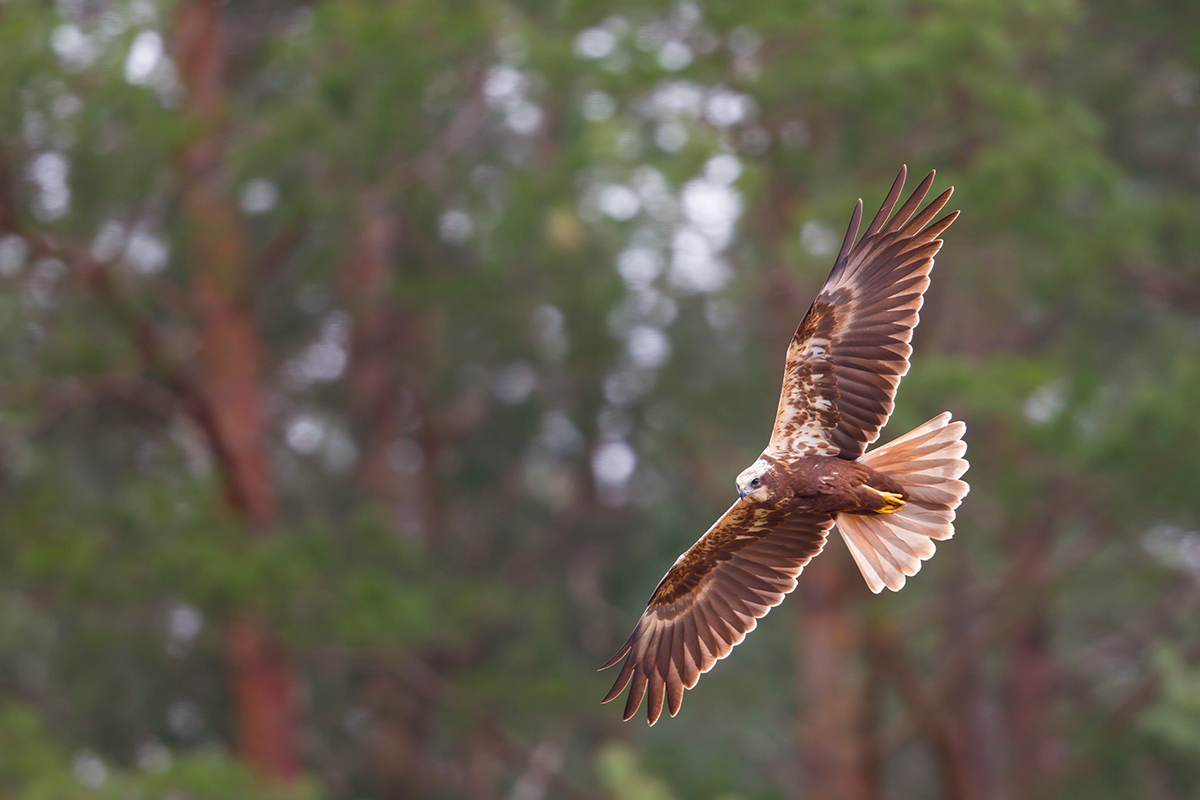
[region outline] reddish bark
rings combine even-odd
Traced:
[[[275,517],[274,485],[267,454],[262,396],[261,343],[248,312],[238,299],[250,273],[248,247],[240,216],[230,200],[220,172],[223,125],[225,51],[219,0],[191,0],[180,5],[175,20],[175,55],[187,93],[187,113],[201,125],[199,135],[181,154],[184,203],[191,231],[194,303],[199,313],[200,376],[194,390],[200,396],[192,405],[219,461],[230,508],[244,518],[254,535],[267,535]],[[297,717],[293,676],[285,649],[253,615],[243,615],[230,624],[227,641],[236,712],[239,754],[265,778],[290,781],[298,774]]]
[[[1054,705],[1054,667],[1051,649],[1051,628],[1048,614],[1050,569],[1048,562],[1054,514],[1045,514],[1039,523],[1027,526],[1020,535],[1021,547],[1025,554],[1018,596],[1023,598],[1023,604],[1009,642],[1009,658],[1007,720],[1012,758],[1011,772],[1017,799],[1039,797],[1061,771],[1063,748],[1049,718]]]
[[[236,678],[233,688],[238,709],[237,720],[239,753],[264,776],[278,780],[293,780],[300,772],[295,739],[298,719],[294,685],[285,650],[270,636],[259,622],[248,616],[234,621],[229,627],[227,643],[230,663]]]
[[[850,592],[853,568],[844,552],[831,548],[806,568],[799,589],[797,636],[801,695],[803,703],[799,735],[800,753],[806,772],[806,797],[833,800],[867,800],[878,795],[877,771],[870,730],[874,714],[868,703],[868,684],[862,659],[863,633],[853,607]]]
[[[1035,603],[1020,622],[1010,643],[1009,656],[1010,664],[1008,722],[1012,754],[1012,772],[1017,798],[1038,798],[1046,787],[1052,784],[1061,767],[1062,748],[1053,731],[1048,717],[1053,705],[1053,663],[1050,648],[1050,627],[1044,608],[1041,603]]]
[[[203,271],[198,271],[194,289],[196,301],[200,311],[200,353],[203,378],[200,386],[212,417],[213,433],[221,439],[222,467],[226,474],[225,483],[231,506],[247,519],[257,534],[264,535],[273,520],[275,512],[274,490],[265,447],[261,386],[260,344],[250,319],[215,288],[213,278]]]
[[[964,775],[972,797],[1000,799],[1011,795],[1003,767],[1004,754],[1000,743],[1003,739],[992,691],[980,662],[978,641],[987,633],[983,618],[972,601],[970,575],[965,568],[962,556],[957,559],[958,576],[950,591],[950,602],[946,622],[947,656],[939,673],[948,675],[941,693],[941,700],[957,731],[964,760]]]
[[[399,395],[395,370],[400,355],[396,353],[392,304],[386,302],[389,292],[392,251],[398,227],[376,194],[366,191],[359,199],[355,243],[339,276],[339,295],[353,319],[347,380],[353,400],[368,428],[361,440],[364,446],[358,469],[363,484],[371,494],[395,515],[401,506],[400,482],[389,460],[389,448],[399,435]]]

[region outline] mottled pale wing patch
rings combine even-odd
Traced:
[[[603,702],[609,702],[631,685],[623,717],[626,721],[636,713],[644,697],[648,699],[647,719],[652,726],[659,719],[665,702],[672,717],[679,711],[684,690],[694,687],[700,677],[741,642],[763,616],[796,587],[796,579],[809,560],[821,551],[832,523],[830,515],[801,513],[786,515],[738,502],[733,505],[696,544],[681,556],[659,584],[629,639],[603,669],[625,660],[615,683]]]
[[[780,407],[768,452],[837,455],[850,460],[859,457],[875,441],[894,408],[894,397],[901,378],[909,369],[910,344],[936,254],[943,244],[938,236],[956,219],[957,211],[930,223],[952,195],[951,187],[913,216],[932,184],[934,175],[931,171],[895,215],[891,216],[904,184],[906,169],[901,170],[884,202],[858,244],[854,244],[861,218],[861,200],[856,209],[832,272],[797,331],[789,348]]]
[[[772,436],[767,451],[777,456],[808,455],[835,455],[839,452],[830,437],[840,420],[837,406],[838,392],[834,365],[829,359],[832,343],[838,327],[836,303],[826,301],[813,304],[789,345],[781,394]]]

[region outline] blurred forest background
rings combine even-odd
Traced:
[[[610,2],[604,1],[0,0],[0,798],[455,798],[665,800],[672,798],[1185,798],[1200,794],[1200,79],[1200,5],[1174,0],[939,0]],[[825,275],[856,198],[873,213],[902,162],[917,176],[934,167],[964,215],[945,238],[888,439],[945,409],[968,422],[972,485],[955,536],[901,594],[870,595],[838,540],[805,573],[799,590],[653,730],[598,704],[614,676],[594,671],[626,637],[658,578],[731,502],[734,476],[758,454],[769,433],[787,341]]]

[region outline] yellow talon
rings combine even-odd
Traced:
[[[876,510],[876,513],[885,514],[889,514],[894,513],[902,508],[905,504],[903,497],[899,494],[883,491],[876,490],[885,501],[885,506]]]

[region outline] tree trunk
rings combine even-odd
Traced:
[[[1061,745],[1056,739],[1047,718],[1053,703],[1053,664],[1050,649],[1050,627],[1041,603],[1033,603],[1019,623],[1010,642],[1009,655],[1009,730],[1012,752],[1012,771],[1017,798],[1035,798],[1040,796],[1058,773],[1062,755]]]
[[[1050,569],[1047,563],[1055,518],[1054,513],[1046,513],[1038,520],[1023,527],[1018,535],[1021,570],[1017,586],[1022,602],[1009,644],[1009,657],[1007,719],[1012,761],[1014,796],[1019,799],[1040,797],[1060,772],[1063,750],[1049,720],[1053,702],[1054,663],[1051,648],[1051,627],[1047,610]]]
[[[243,223],[220,174],[225,92],[223,69],[226,55],[218,0],[192,0],[179,6],[175,22],[175,53],[187,94],[187,112],[202,126],[199,135],[181,153],[184,205],[190,229],[194,303],[199,313],[199,376],[193,413],[198,413],[219,463],[230,508],[246,521],[248,529],[256,536],[268,536],[276,514],[274,487],[266,446],[260,342],[251,317],[237,299],[248,278],[250,261]],[[227,632],[228,660],[236,705],[237,745],[240,755],[263,777],[284,781],[295,778],[299,768],[294,680],[285,649],[252,614],[235,618]]]
[[[807,785],[804,797],[816,800],[868,800],[878,795],[878,761],[873,755],[871,728],[874,722],[873,709],[869,707],[866,671],[862,657],[863,631],[852,607],[850,591],[853,567],[845,553],[833,546],[807,566],[800,582],[797,627],[799,677],[803,717],[798,729],[801,760],[805,767]]]
[[[921,677],[923,671],[914,664],[904,645],[887,622],[875,621],[867,629],[868,650],[877,674],[887,676],[900,697],[914,726],[929,748],[934,760],[934,767],[941,781],[942,795],[946,800],[979,800],[983,797],[971,779],[966,737],[956,724],[956,719],[948,712],[945,694],[928,687]]]
[[[279,643],[271,638],[265,627],[252,617],[242,616],[229,626],[227,643],[230,665],[234,674],[234,694],[237,705],[238,749],[241,757],[249,762],[262,776],[277,780],[291,780],[297,776],[299,769],[296,741],[297,716],[294,683],[285,652]]]
[[[984,800],[1002,800],[1012,795],[1004,765],[1002,720],[995,691],[985,677],[979,656],[963,651],[980,636],[983,620],[970,601],[971,577],[960,554],[957,560],[958,574],[949,595],[951,604],[946,621],[946,644],[943,649],[944,657],[952,659],[951,674],[957,676],[943,691],[944,703],[958,734],[965,763],[964,773],[972,796]]]
[[[409,461],[398,465],[393,449],[404,431],[406,414],[410,423],[416,420],[415,400],[409,395],[406,403],[396,370],[406,355],[399,350],[395,303],[390,302],[391,272],[399,226],[376,191],[363,191],[357,202],[357,227],[354,243],[338,277],[338,295],[352,317],[347,382],[358,418],[364,422],[358,436],[362,449],[357,476],[369,494],[387,510],[395,532],[404,534],[411,525],[404,512],[412,505],[410,469],[419,471],[422,465],[414,453],[403,454]]]

